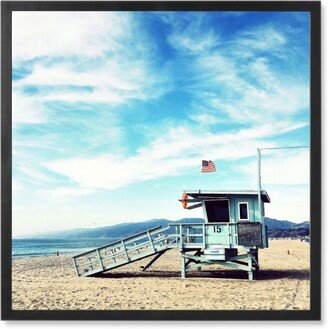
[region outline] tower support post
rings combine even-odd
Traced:
[[[185,278],[186,276],[186,266],[185,257],[183,257],[182,251],[181,253],[181,278]]]
[[[248,263],[248,278],[251,282],[253,279],[253,262],[252,253],[250,251],[247,253],[248,255],[247,259]]]

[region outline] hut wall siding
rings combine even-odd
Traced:
[[[256,221],[260,219],[259,215],[258,206],[257,196],[247,196],[242,195],[238,196],[231,196],[229,197],[230,205],[230,215],[232,222],[238,222],[239,220],[239,211],[238,206],[239,208],[239,203],[247,202],[248,204],[249,218],[250,221]]]

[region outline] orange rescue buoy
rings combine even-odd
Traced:
[[[188,195],[187,193],[183,193],[182,198],[182,205],[184,209],[187,208],[188,203],[187,199],[188,201]]]

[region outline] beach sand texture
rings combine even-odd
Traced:
[[[257,281],[246,281],[247,273],[230,270],[218,266],[204,267],[202,272],[193,271],[187,273],[187,279],[180,279],[180,259],[178,250],[171,250],[166,253],[145,272],[141,272],[140,267],[148,263],[151,258],[142,260],[106,273],[99,277],[80,278],[76,276],[72,264],[72,259],[68,256],[61,256],[39,257],[13,260],[13,310],[20,310],[305,310],[310,308],[310,247],[308,243],[297,240],[274,240],[269,242],[271,248],[260,250],[259,255],[261,268]]]

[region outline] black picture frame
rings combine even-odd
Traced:
[[[2,1],[1,6],[1,109],[1,216],[1,277],[2,289],[1,302],[2,306],[1,313],[2,320],[147,320],[313,320],[320,320],[321,314],[321,63],[321,45],[320,40],[321,32],[320,11],[321,5],[320,1],[273,1],[203,2],[199,1],[191,2],[170,2],[160,1],[142,2],[119,1],[107,2],[87,1],[83,2],[45,1],[40,2],[34,1]],[[306,311],[184,311],[66,311],[24,311],[12,310],[12,284],[11,280],[12,256],[11,242],[12,230],[12,117],[11,108],[12,76],[11,55],[12,11],[169,11],[308,11],[311,16],[311,94],[310,98],[311,112],[311,158],[310,181],[311,191],[310,202],[311,224],[311,293],[310,310]]]

